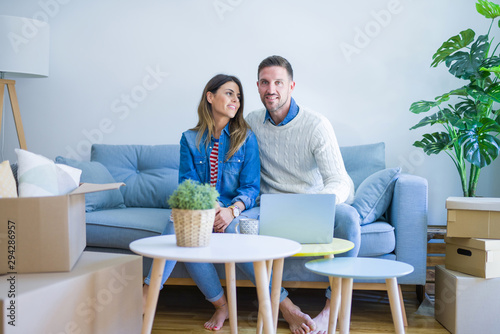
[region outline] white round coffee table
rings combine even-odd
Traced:
[[[404,325],[400,293],[397,284],[397,278],[409,274],[414,270],[413,266],[403,262],[397,261],[373,258],[364,258],[344,257],[346,258],[323,259],[310,261],[305,264],[307,269],[318,274],[333,277],[335,282],[335,292],[332,285],[332,292],[329,327],[328,334],[335,333],[336,327],[336,321],[339,311],[342,293],[342,310],[339,321],[341,334],[349,333],[350,316],[351,308],[353,279],[385,279],[389,298],[390,306],[396,333],[404,333]]]
[[[225,263],[230,325],[231,333],[237,333],[236,292],[235,263],[248,262],[254,262],[256,284],[259,303],[259,307],[264,317],[264,333],[273,333],[273,317],[270,299],[268,275],[266,265],[266,260],[274,260],[273,271],[273,283],[272,287],[273,293],[279,292],[281,288],[282,271],[284,258],[292,255],[301,250],[301,245],[297,242],[281,238],[267,236],[235,234],[225,234],[213,233],[208,247],[177,247],[175,235],[169,235],[146,238],[134,241],[130,245],[131,250],[136,253],[153,259],[153,264],[150,288],[148,293],[143,325],[142,334],[151,333],[160,287],[165,260],[175,260],[183,262],[196,262]]]

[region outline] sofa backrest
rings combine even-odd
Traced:
[[[178,174],[180,155],[180,149],[179,145],[115,145],[93,144],[91,151],[91,161],[98,161],[106,167],[114,178],[116,182],[123,182],[127,185],[120,189],[124,198],[124,202],[127,207],[142,207],[169,208],[166,201],[177,187],[178,183]]]
[[[344,147],[340,147],[340,149],[346,169],[353,181],[356,190],[362,181],[372,174],[380,170],[385,169],[385,143],[381,142],[379,143]]]
[[[169,208],[166,201],[177,187],[178,183],[178,174],[180,155],[180,148],[179,144],[167,145],[116,145],[94,144],[91,151],[91,161],[98,161],[106,167],[117,182],[123,182],[127,185],[121,188],[125,205],[129,207],[146,207]],[[346,170],[353,180],[356,190],[362,181],[372,174],[385,168],[385,144],[381,142],[373,144],[340,147]]]

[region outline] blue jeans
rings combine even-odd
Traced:
[[[212,263],[187,263],[186,261],[185,266],[191,277],[195,282],[200,290],[208,301],[212,302],[216,301],[222,297],[224,293],[220,283],[220,279],[214,266]],[[226,229],[224,233],[236,233],[236,226],[238,223],[240,218],[259,218],[260,207],[256,207],[245,211],[239,217],[234,219]],[[236,265],[254,285],[256,284],[253,263],[237,263]],[[163,274],[161,288],[168,278],[175,265],[176,261],[166,261],[164,273]],[[280,301],[281,302],[288,296],[288,292],[283,288],[281,288]],[[151,269],[148,276],[145,280],[145,283],[149,285],[150,281]]]
[[[170,275],[174,268],[177,261],[171,260],[166,260],[165,265],[161,281],[160,290],[162,289],[164,284]],[[162,235],[167,235],[174,234],[173,222],[169,220],[166,225],[162,233]],[[144,284],[150,285],[151,276],[152,272],[152,265],[147,276],[144,280]]]

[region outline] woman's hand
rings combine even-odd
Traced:
[[[216,212],[214,224],[214,232],[219,233],[224,233],[225,230],[232,221],[234,217],[233,216],[232,211],[231,209],[222,207],[223,208],[216,208]]]

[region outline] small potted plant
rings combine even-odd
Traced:
[[[215,208],[219,194],[216,189],[208,184],[203,184],[190,180],[184,180],[168,199],[168,203],[172,210],[172,215],[176,237],[176,242],[179,247],[203,247],[208,246],[213,226],[215,215]]]

